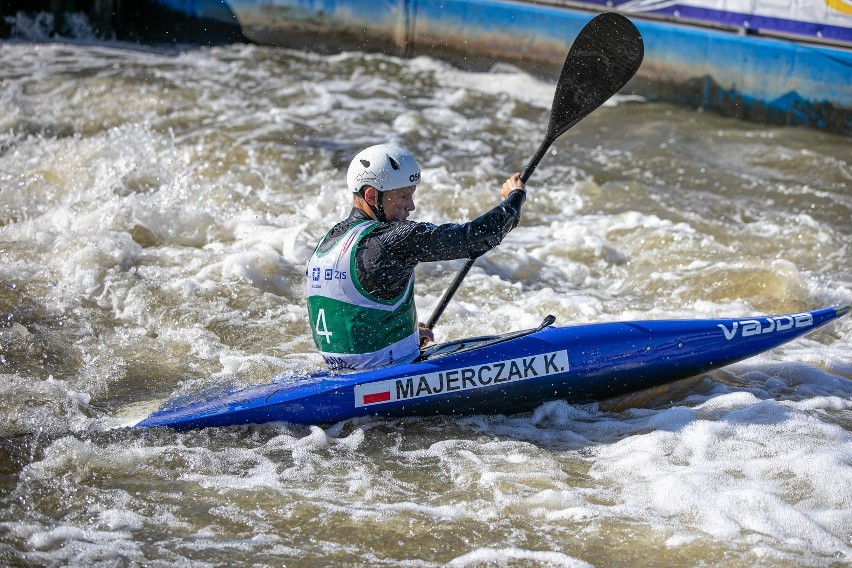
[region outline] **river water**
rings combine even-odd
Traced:
[[[265,382],[275,373],[312,371],[322,367],[307,334],[303,268],[316,240],[349,210],[344,168],[357,150],[385,140],[412,148],[424,169],[413,218],[441,222],[465,220],[497,204],[501,181],[522,167],[543,139],[554,84],[500,64],[487,72],[463,72],[434,59],[348,53],[328,56],[247,45],[161,50],[113,43],[8,41],[0,45],[0,565],[9,566],[774,566],[840,566],[852,563],[852,317],[749,361],[656,390],[598,405],[574,406],[555,401],[523,415],[359,420],[324,428],[274,424],[184,432],[128,428],[168,399],[204,389]],[[531,327],[552,313],[560,324],[637,319],[751,316],[852,303],[852,169],[849,139],[816,131],[752,124],[619,95],[560,139],[532,176],[524,220],[500,247],[479,260],[435,330],[439,341]],[[425,320],[461,262],[421,265],[415,295]]]

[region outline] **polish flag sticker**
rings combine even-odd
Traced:
[[[384,402],[387,402],[391,400],[391,393],[388,388],[384,388],[384,389],[377,392],[366,392],[362,393],[362,405],[366,406],[367,405]],[[385,385],[377,385],[380,386],[387,386]]]

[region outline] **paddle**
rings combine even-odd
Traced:
[[[643,41],[636,27],[625,17],[616,13],[602,13],[585,25],[573,43],[565,60],[555,92],[549,123],[544,140],[521,174],[521,179],[525,184],[554,140],[604,103],[626,84],[639,68],[644,54]],[[473,257],[467,261],[441,299],[426,325],[431,330],[477,259]]]

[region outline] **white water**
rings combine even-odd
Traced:
[[[259,383],[278,372],[313,370],[321,365],[306,334],[303,282],[305,261],[318,237],[349,210],[343,169],[357,149],[385,140],[409,146],[425,168],[415,217],[438,222],[465,220],[496,204],[499,184],[532,154],[543,136],[553,85],[510,67],[468,74],[426,57],[409,60],[362,54],[323,56],[247,46],[167,51],[120,46],[14,42],[0,44],[0,373],[0,564],[113,566],[324,565],[609,565],[830,566],[852,561],[852,318],[722,371],[601,405],[576,407],[555,401],[518,416],[354,421],[323,430],[279,424],[181,433],[124,429],[169,398],[211,387]],[[563,322],[757,315],[852,303],[849,140],[812,131],[749,124],[619,96],[559,140],[533,176],[523,224],[498,248],[479,260],[437,328],[439,340],[532,327],[550,312]],[[418,270],[418,306],[425,319],[461,263],[437,263]]]

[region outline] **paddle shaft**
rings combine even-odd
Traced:
[[[427,328],[432,329],[445,310],[448,304],[473,266],[477,257],[467,259],[462,269],[457,274],[455,278],[445,292],[426,324]],[[529,178],[554,140],[551,138],[546,138],[540,146],[537,152],[530,160],[520,178],[522,183],[526,184]]]

